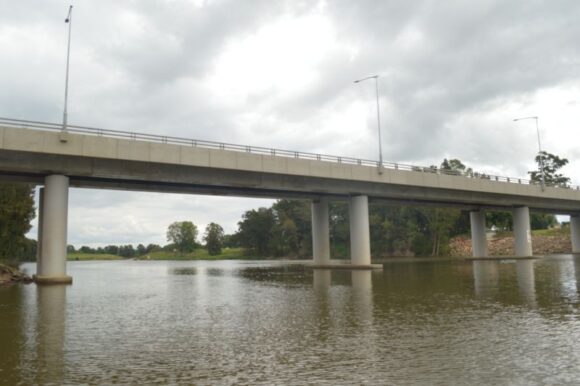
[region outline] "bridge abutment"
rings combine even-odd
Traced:
[[[478,211],[471,211],[470,214],[471,234],[472,244],[472,253],[473,257],[487,257],[488,253],[486,232],[485,221],[485,213],[482,209]]]
[[[369,222],[368,201],[368,197],[363,195],[350,197],[349,206],[350,228],[351,258],[351,264],[358,266],[370,266],[371,262],[370,245],[370,233]]]
[[[572,252],[575,253],[580,253],[580,215],[575,215],[570,216],[570,227],[572,246]]]
[[[40,215],[41,223],[39,226],[40,248],[39,263],[35,277],[36,282],[40,284],[66,284],[72,282],[72,278],[66,275],[67,233],[68,199],[69,181],[68,177],[61,175],[50,175],[45,178],[45,185],[42,196],[41,201],[42,214]]]
[[[330,244],[329,221],[329,210],[328,201],[326,198],[322,198],[317,201],[313,201],[311,205],[312,231],[313,255],[313,261],[314,265],[326,265],[330,264]]]
[[[519,257],[524,257],[533,256],[532,243],[529,209],[528,207],[518,207],[513,209],[513,223],[515,243],[515,255]]]

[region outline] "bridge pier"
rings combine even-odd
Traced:
[[[526,257],[533,256],[531,231],[529,211],[529,207],[518,207],[513,209],[513,221],[515,244],[515,256],[522,257]]]
[[[368,212],[368,197],[363,195],[350,197],[349,207],[350,227],[351,261],[351,265],[362,266],[370,266],[371,262],[370,245],[369,210]]]
[[[37,237],[37,251],[36,255],[37,265],[37,273],[42,271],[41,267],[42,261],[41,257],[42,255],[43,226],[44,198],[44,187],[39,188],[38,210],[38,214]]]
[[[325,198],[321,198],[317,201],[313,201],[311,205],[312,231],[313,255],[313,261],[314,265],[326,265],[330,264],[330,244],[329,221],[329,213],[328,200]]]
[[[482,209],[478,211],[471,211],[470,214],[471,234],[472,242],[472,253],[473,257],[487,257],[488,253],[486,232],[485,221],[485,213]]]
[[[50,175],[45,178],[44,194],[41,200],[42,213],[40,216],[42,222],[39,228],[40,244],[40,250],[39,263],[35,277],[36,282],[40,284],[67,284],[72,282],[72,278],[66,275],[67,233],[68,195],[69,181],[68,177],[61,175]]]
[[[570,218],[570,226],[572,246],[572,252],[575,253],[580,253],[580,215],[571,215]]]

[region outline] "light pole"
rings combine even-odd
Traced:
[[[378,133],[379,145],[379,173],[382,174],[383,161],[382,150],[381,132],[380,119],[380,109],[379,100],[378,75],[375,75],[353,81],[357,83],[370,79],[375,79],[376,93],[377,116]]]
[[[68,24],[68,36],[67,57],[66,64],[65,87],[64,103],[63,120],[63,125],[60,138],[61,142],[67,142],[66,130],[67,132],[67,115],[68,93],[69,73],[70,51],[71,40],[72,18],[72,10],[73,6],[71,4],[69,7],[68,14],[64,22]]]
[[[539,117],[537,116],[532,116],[528,117],[518,118],[514,119],[514,122],[517,121],[529,119],[534,119],[536,123],[537,134],[539,153],[540,161],[541,183],[542,191],[544,190],[545,186],[545,175],[543,157],[542,153],[540,136],[539,127]]]

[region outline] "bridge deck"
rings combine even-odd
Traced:
[[[71,186],[97,188],[264,197],[290,197],[313,198],[326,195],[340,197],[364,194],[372,199],[393,200],[399,202],[462,207],[468,209],[481,207],[504,208],[527,206],[534,210],[548,211],[561,214],[580,213],[580,192],[578,188],[548,187],[543,191],[541,187],[528,181],[475,174],[468,176],[448,175],[432,169],[385,163],[381,169],[373,161],[223,144],[182,139],[180,145],[164,137],[81,128],[68,130],[66,143],[61,141],[61,134],[55,125],[43,126],[35,123],[18,125],[5,123],[0,125],[0,175],[38,183],[48,174],[63,174],[70,177]],[[35,126],[29,128],[15,126]]]

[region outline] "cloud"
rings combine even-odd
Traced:
[[[476,170],[524,178],[532,167],[537,144],[532,121],[512,122],[516,116],[540,115],[542,142],[548,151],[567,157],[571,161],[564,171],[580,184],[579,153],[577,149],[580,93],[579,2],[571,0],[544,2],[484,0],[476,2],[392,1],[232,1],[147,0],[131,2],[106,1],[74,3],[69,120],[76,124],[374,159],[378,158],[375,91],[371,81],[353,85],[355,79],[378,73],[384,158],[391,161],[424,165],[439,164],[443,158],[458,158]],[[67,30],[63,20],[69,3],[58,0],[24,1],[0,3],[0,85],[0,116],[56,121],[62,118],[65,53]],[[76,191],[71,196],[71,240],[85,243],[112,242],[112,238],[145,242],[148,237],[161,243],[164,227],[181,213],[175,206],[183,205],[188,216],[203,223],[219,219],[228,231],[233,231],[242,212],[260,203],[249,200],[135,193]],[[119,217],[100,219],[94,208],[104,207]]]

